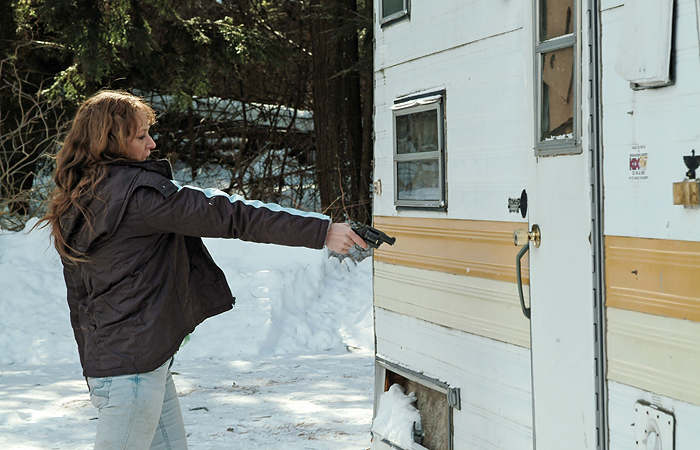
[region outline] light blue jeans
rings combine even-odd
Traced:
[[[177,394],[170,370],[173,361],[172,358],[159,368],[150,373],[96,378],[88,378],[91,402],[99,410],[95,446],[95,450],[186,450],[187,446],[185,429]]]

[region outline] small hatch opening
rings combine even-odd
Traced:
[[[397,373],[387,370],[386,375],[385,392],[394,384],[399,384],[407,394],[412,392],[415,393],[416,401],[414,405],[420,413],[421,421],[421,426],[424,433],[421,445],[429,450],[448,450],[451,431],[449,416],[450,414],[450,409],[448,405],[447,395],[415,381],[409,379]]]
[[[391,362],[385,361],[377,357],[377,364],[375,398],[375,418],[379,405],[379,398],[394,385],[399,385],[407,396],[416,396],[413,405],[417,410],[420,416],[420,426],[411,430],[415,443],[414,448],[424,448],[428,450],[453,450],[453,409],[460,409],[460,390],[438,380]],[[385,442],[393,448],[403,448],[392,442]]]

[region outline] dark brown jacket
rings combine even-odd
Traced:
[[[238,238],[249,241],[322,249],[330,221],[326,216],[282,208],[277,205],[246,201],[236,196],[230,197],[219,191],[182,187],[173,182],[170,165],[164,161],[110,163],[108,178],[100,187],[95,198],[86,199],[85,203],[93,217],[91,227],[80,213],[69,215],[62,220],[64,236],[70,246],[87,254],[88,262],[72,263],[63,261],[71,320],[85,377],[100,377],[149,372],[157,368],[174,355],[186,335],[205,319],[230,309],[235,302],[222,271],[213,261],[200,237]]]

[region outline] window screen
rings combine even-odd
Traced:
[[[440,95],[394,104],[394,152],[396,205],[400,207],[445,207],[445,187],[443,122],[443,109],[444,97]]]

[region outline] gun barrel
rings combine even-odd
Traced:
[[[390,245],[394,244],[397,239],[393,237],[390,237],[383,232],[375,228],[368,225],[364,225],[352,228],[354,232],[360,236],[368,245],[373,248],[377,248],[384,242]]]

